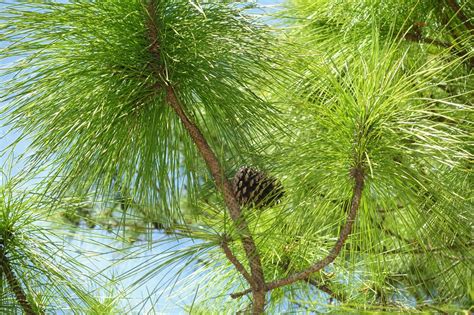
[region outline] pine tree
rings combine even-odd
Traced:
[[[31,140],[25,174],[42,178],[32,195],[17,192],[25,180],[17,177],[2,189],[16,194],[2,198],[0,231],[1,285],[0,307],[20,307],[27,315],[61,310],[67,302],[73,310],[114,313],[108,301],[100,301],[77,283],[57,281],[74,276],[60,270],[54,258],[39,259],[49,246],[31,247],[32,235],[48,235],[28,219],[32,213],[41,213],[43,220],[66,206],[69,219],[80,225],[81,216],[89,226],[95,225],[92,211],[109,211],[111,203],[124,215],[117,225],[135,224],[129,213],[139,215],[147,226],[166,230],[176,240],[197,241],[187,248],[157,256],[153,266],[137,266],[133,273],[143,273],[137,284],[155,271],[179,263],[203,265],[192,276],[202,282],[188,311],[272,313],[300,310],[335,313],[368,310],[396,311],[416,308],[450,311],[468,309],[472,295],[472,223],[473,59],[473,7],[468,1],[380,1],[290,0],[275,16],[278,25],[267,26],[258,19],[257,6],[226,1],[145,0],[16,2],[4,3],[0,17],[1,59],[15,62],[0,73],[5,82],[0,95],[4,123]],[[41,299],[43,276],[47,276],[48,299]],[[29,274],[25,267],[32,262],[36,269]]]

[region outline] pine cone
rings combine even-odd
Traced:
[[[269,177],[264,173],[254,168],[248,167],[241,167],[235,175],[233,179],[233,187],[236,198],[240,205],[260,209],[273,205],[278,202],[284,194],[283,188],[280,182],[275,177]]]

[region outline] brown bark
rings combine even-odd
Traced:
[[[455,0],[447,0],[447,2],[450,7],[455,13],[461,21],[471,33],[474,31],[474,27],[470,20],[464,13],[462,9],[459,5]]]
[[[16,277],[11,267],[10,262],[6,256],[3,250],[0,249],[0,263],[2,271],[6,278],[10,289],[14,292],[16,300],[23,310],[25,314],[30,315],[36,315],[32,307],[28,301],[22,287],[20,283]]]
[[[311,266],[302,272],[296,273],[286,278],[271,282],[265,285],[265,290],[270,291],[277,288],[291,284],[295,282],[309,279],[311,274],[320,270],[334,261],[342,249],[346,240],[350,234],[360,205],[364,184],[364,176],[362,166],[357,166],[351,171],[355,181],[353,189],[353,194],[351,206],[346,222],[341,231],[339,237],[334,246],[326,257]],[[237,298],[252,292],[248,289],[241,292],[235,293],[230,296],[233,298]]]
[[[237,269],[246,279],[251,277],[252,281],[248,283],[251,285],[254,298],[252,308],[252,313],[257,314],[263,313],[265,304],[265,281],[260,258],[256,246],[245,219],[241,215],[241,211],[240,206],[235,198],[231,183],[224,176],[224,171],[217,158],[197,125],[188,118],[173,86],[166,82],[166,77],[161,65],[161,59],[158,30],[155,20],[156,4],[156,0],[150,0],[147,7],[148,19],[147,24],[150,43],[149,50],[155,61],[151,66],[157,77],[157,84],[153,87],[158,90],[164,89],[167,103],[174,111],[181,121],[183,125],[192,139],[210,171],[217,187],[222,193],[231,218],[239,233],[250,267],[250,277],[241,263],[236,259],[234,255],[229,256],[230,249],[227,247],[228,251],[224,250],[228,258],[233,257],[231,261]]]
[[[224,239],[221,244],[221,246],[227,258],[235,267],[242,275],[253,288],[255,285],[253,279],[250,274],[249,275],[247,271],[245,268],[240,262],[233,254],[231,250],[228,245],[227,240]]]
[[[189,120],[180,103],[172,86],[168,85],[166,88],[166,96],[167,102],[173,109],[178,116],[194,142],[210,170],[216,185],[224,195],[224,200],[229,211],[230,216],[237,228],[250,266],[253,283],[252,290],[254,297],[252,312],[256,314],[263,313],[265,302],[265,282],[260,258],[246,221],[241,215],[240,206],[235,198],[231,184],[223,175],[223,170],[217,158],[199,129],[194,123]]]

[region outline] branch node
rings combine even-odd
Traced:
[[[252,288],[256,286],[254,281],[253,279],[242,264],[232,252],[228,245],[228,242],[229,238],[227,235],[223,235],[222,241],[221,242],[221,246],[227,258],[241,274],[247,281]]]

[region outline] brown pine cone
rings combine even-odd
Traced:
[[[236,198],[240,205],[243,206],[261,209],[268,206],[271,206],[279,202],[284,193],[284,191],[280,181],[273,177],[269,177],[263,172],[251,167],[243,167],[238,170],[233,179],[233,187]]]

